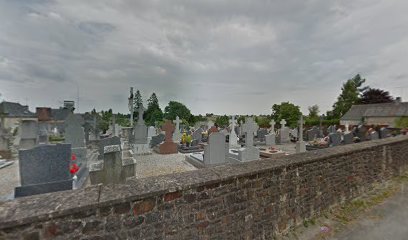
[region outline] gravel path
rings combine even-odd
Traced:
[[[14,189],[15,187],[20,185],[19,171],[19,167],[18,160],[14,160],[13,164],[6,167],[0,169],[0,201],[4,201],[6,200],[13,199],[14,197]]]
[[[153,176],[164,175],[173,173],[189,171],[197,169],[192,165],[185,161],[185,155],[180,153],[176,154],[163,155],[155,153],[151,154],[153,155],[136,156],[136,178],[143,178]]]

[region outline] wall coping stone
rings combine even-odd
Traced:
[[[0,203],[0,230],[28,224],[33,222],[44,221],[65,216],[84,212],[85,211],[94,211],[98,208],[127,202],[136,201],[173,192],[182,191],[212,184],[230,181],[238,178],[260,174],[272,171],[281,171],[286,168],[297,167],[304,164],[320,161],[330,158],[352,154],[380,147],[408,141],[408,136],[398,136],[385,139],[374,140],[331,148],[316,150],[293,155],[283,156],[275,160],[265,160],[248,162],[240,164],[227,164],[185,172],[140,179],[133,178],[128,180],[126,184],[110,185],[96,185],[77,190],[64,191],[25,197]]]

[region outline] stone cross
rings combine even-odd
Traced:
[[[299,141],[303,141],[303,123],[304,125],[303,115],[301,115],[299,122]]]
[[[287,123],[285,119],[282,119],[280,122],[281,125],[281,129],[285,128],[285,124]]]
[[[253,138],[254,134],[258,129],[259,128],[257,124],[254,122],[253,118],[247,118],[245,124],[243,124],[243,133],[245,133],[245,143],[246,147],[250,147],[253,146]]]
[[[138,109],[138,123],[136,124],[140,125],[144,125],[143,118],[143,114],[145,110],[145,107],[144,109],[143,105],[142,103]]]
[[[275,121],[272,119],[270,123],[271,127],[271,133],[274,133],[275,131],[274,127],[275,129]]]
[[[165,142],[172,142],[172,135],[175,129],[175,127],[171,121],[166,121],[166,123],[162,126],[162,130],[165,131]]]
[[[234,129],[235,127],[235,116],[232,116],[231,121],[230,119],[231,129],[235,131]]]
[[[133,124],[133,120],[134,106],[134,102],[133,87],[131,87],[130,90],[129,105],[128,105],[130,113],[130,125],[132,128]]]

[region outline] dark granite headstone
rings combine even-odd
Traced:
[[[258,141],[263,142],[265,141],[265,137],[268,133],[268,130],[264,128],[262,128],[258,130],[257,133],[257,137]]]
[[[341,134],[336,132],[334,133],[330,133],[329,136],[329,146],[332,147],[337,146],[341,144]]]
[[[19,150],[19,169],[20,173],[21,187],[17,187],[15,191],[15,197],[20,197],[43,193],[58,191],[68,190],[72,189],[72,177],[69,171],[71,158],[71,144],[58,144],[56,145],[41,145],[28,150]]]
[[[348,133],[344,134],[343,139],[344,144],[349,144],[353,143],[354,136],[353,133],[349,132],[351,133]]]
[[[382,127],[384,128],[381,128],[379,132],[379,136],[381,139],[386,138],[391,136],[390,130],[386,128]]]
[[[164,141],[165,137],[165,135],[163,134],[158,134],[160,135],[153,136],[150,142],[150,147],[152,148],[158,145]]]

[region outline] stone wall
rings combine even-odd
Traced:
[[[325,149],[283,157],[278,160],[265,160],[235,165],[225,165],[176,174],[130,181],[127,185],[105,186],[93,186],[85,189],[34,196],[0,204],[0,239],[126,239],[270,239],[322,211],[342,202],[355,198],[379,183],[398,175],[408,169],[408,136],[397,137]]]

